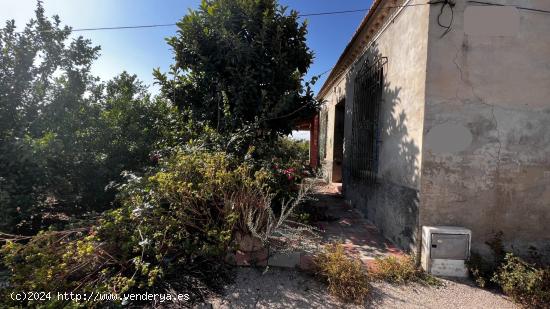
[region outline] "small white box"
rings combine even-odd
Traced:
[[[465,263],[470,258],[471,235],[471,230],[462,227],[446,226],[422,226],[422,240],[421,263],[423,269],[427,272],[437,276],[460,277],[468,277],[468,270]]]

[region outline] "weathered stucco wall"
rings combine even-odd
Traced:
[[[473,250],[486,254],[490,251],[484,243],[499,231],[503,231],[505,243],[524,253],[532,245],[549,257],[550,249],[550,20],[547,14],[498,7],[468,8],[466,1],[459,0],[454,10],[454,21],[450,32],[442,38],[443,29],[436,24],[440,6],[432,5],[430,11],[425,118],[424,123],[424,145],[422,149],[422,163],[420,225],[455,225],[470,228],[473,234]],[[550,10],[550,2],[545,0],[533,1],[494,1],[495,3],[512,4]],[[447,9],[440,20],[446,25],[450,19]],[[503,26],[493,24],[504,21]]]
[[[396,15],[386,20],[387,27],[383,27],[363,56],[351,68],[346,77],[346,111],[343,176],[345,197],[350,200],[354,206],[362,210],[368,219],[374,222],[385,236],[404,248],[413,248],[417,237],[419,193],[420,185],[421,150],[423,131],[423,121],[425,94],[425,73],[427,54],[428,15],[429,7],[422,5],[394,11]],[[352,110],[354,95],[353,83],[360,63],[370,57],[387,57],[387,63],[384,67],[384,87],[380,115],[380,129],[378,179],[376,184],[368,185],[352,179],[349,167],[352,127]],[[411,1],[411,5],[422,1]]]

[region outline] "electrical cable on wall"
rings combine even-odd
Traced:
[[[440,11],[437,17],[437,22],[439,26],[446,29],[441,36],[441,38],[443,37],[451,31],[452,26],[454,19],[454,11],[453,9],[456,4],[453,0],[439,0],[435,1],[429,1],[428,4],[442,4],[440,10]],[[444,11],[447,6],[450,8],[451,17],[450,22],[446,25],[442,24],[441,19],[442,16]]]

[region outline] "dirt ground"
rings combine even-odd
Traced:
[[[382,282],[373,282],[371,299],[361,306],[341,303],[326,293],[326,287],[309,275],[294,270],[276,269],[271,268],[267,270],[248,268],[238,268],[235,282],[226,286],[224,295],[213,297],[207,301],[214,308],[439,308],[497,308],[501,309],[510,308],[519,308],[503,295],[478,288],[468,281],[461,282],[457,281],[442,280],[444,286],[438,287],[430,287],[414,284],[395,286]]]

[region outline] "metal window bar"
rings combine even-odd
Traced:
[[[354,81],[354,97],[352,109],[352,129],[351,152],[350,168],[353,179],[370,184],[375,183],[378,169],[378,154],[380,131],[379,125],[380,123],[379,117],[384,83],[383,67],[387,60],[384,56],[371,61],[367,60],[360,67]]]

